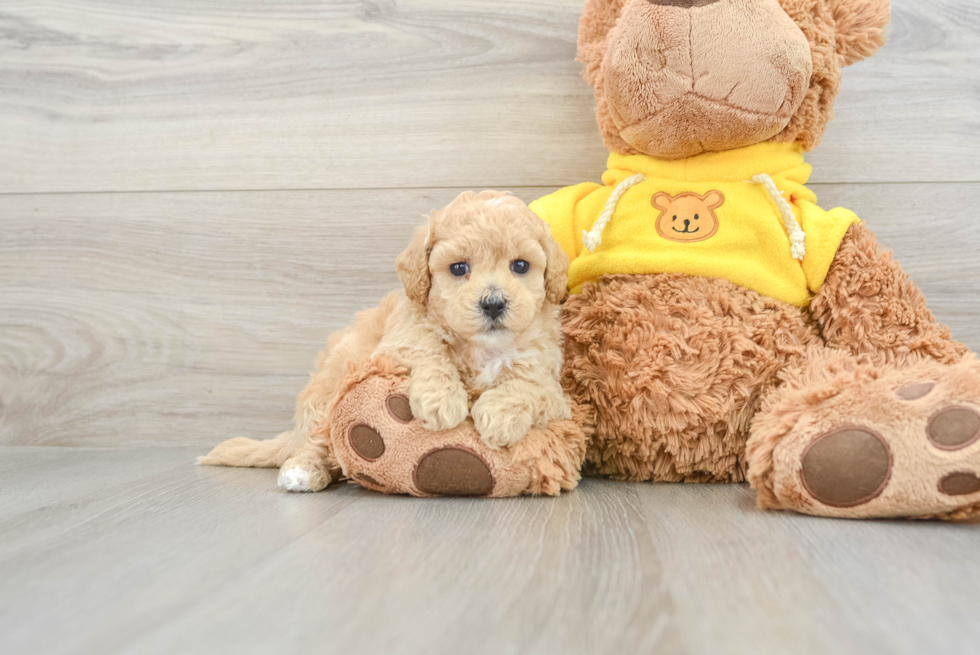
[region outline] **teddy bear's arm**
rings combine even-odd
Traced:
[[[529,208],[550,226],[554,238],[572,262],[580,253],[583,247],[582,230],[590,229],[592,221],[600,215],[596,211],[590,220],[584,220],[588,217],[577,217],[580,203],[585,199],[602,192],[611,193],[611,189],[596,183],[583,183],[563,188],[530,203]]]
[[[883,361],[899,363],[923,356],[945,363],[956,363],[969,351],[964,345],[953,340],[948,328],[938,322],[928,308],[923,294],[905,273],[889,251],[881,251],[874,235],[863,222],[849,226],[839,247],[822,286],[811,302],[810,309],[820,327],[827,345],[857,354],[882,355]]]

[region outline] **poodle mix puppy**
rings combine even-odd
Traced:
[[[409,247],[397,258],[397,269],[405,291],[390,293],[376,308],[361,312],[351,326],[330,336],[310,383],[299,395],[294,429],[266,442],[240,438],[223,442],[199,463],[259,467],[280,466],[279,485],[291,491],[319,491],[343,476],[324,425],[350,366],[375,357],[387,357],[410,371],[408,396],[411,412],[427,430],[440,431],[458,427],[470,414],[482,441],[494,450],[518,443],[532,428],[544,428],[550,421],[571,419],[571,411],[559,381],[562,360],[559,306],[566,296],[568,258],[552,238],[548,226],[516,198],[503,192],[464,192],[443,210],[432,212],[426,225],[418,227]]]

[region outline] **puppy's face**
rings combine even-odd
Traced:
[[[468,223],[460,232],[434,244],[430,257],[431,288],[429,294],[429,313],[456,334],[464,338],[499,337],[520,333],[527,329],[545,302],[544,274],[547,266],[547,258],[541,245],[527,234],[511,234],[486,224]]]
[[[552,238],[548,226],[516,198],[495,192],[466,192],[445,209],[433,214],[425,231],[416,235],[416,241],[399,259],[399,270],[410,299],[425,305],[432,319],[462,339],[490,342],[504,342],[526,330],[547,304],[560,302],[564,298],[568,260]]]

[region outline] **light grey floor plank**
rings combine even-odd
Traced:
[[[194,465],[192,452],[157,451],[123,454],[101,452],[93,458],[74,449],[1,449],[0,457],[19,463],[16,473],[5,472],[2,495],[13,492],[28,497],[11,503],[22,510],[0,517],[0,651],[7,653],[116,653],[121,646],[180,611],[184,605],[236,578],[352,500],[343,494],[325,493],[314,502],[298,503],[288,494],[267,495],[275,486],[274,471],[204,470]],[[95,490],[69,484],[53,493],[47,488],[51,482],[33,473],[36,461],[71,459],[76,476],[103,475],[106,481]],[[44,494],[47,502],[30,509],[31,498]]]
[[[978,639],[980,530],[976,525],[839,521],[757,511],[745,486],[632,484],[590,480],[559,499],[416,499],[383,496],[351,486],[311,495],[293,495],[274,489],[274,472],[194,467],[188,450],[123,452],[1,447],[0,584],[0,651],[7,653],[264,653],[273,652],[452,653],[873,653],[973,652]],[[97,474],[106,480],[100,488],[87,483]],[[65,482],[56,489],[49,478],[60,475]]]
[[[594,122],[591,90],[580,78],[573,54],[582,0],[374,0],[221,1],[67,0],[53,4],[24,0],[5,1],[0,16],[0,153],[0,192],[27,192],[565,185],[593,178],[606,157]],[[974,0],[896,0],[892,42],[877,56],[847,70],[835,120],[815,156],[817,180],[827,182],[980,181],[980,101],[977,72],[980,67],[980,18]]]
[[[0,197],[0,337],[0,443],[15,445],[164,446],[191,444],[204,448],[232,435],[266,438],[288,427],[295,397],[328,333],[347,324],[354,312],[367,307],[398,286],[393,263],[423,213],[449,202],[461,189],[316,192],[93,194]],[[980,184],[814,185],[823,206],[846,205],[861,214],[922,287],[939,319],[951,325],[955,337],[980,349],[980,264],[973,244],[980,243],[980,224],[973,218],[980,203]],[[521,188],[517,194],[529,201],[552,188]]]

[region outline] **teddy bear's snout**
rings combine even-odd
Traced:
[[[646,0],[651,4],[663,6],[670,6],[688,9],[694,7],[701,7],[720,1],[718,0]]]
[[[704,152],[747,146],[767,140],[785,128],[805,96],[813,68],[808,40],[776,0],[648,0],[629,3],[615,28],[610,33],[602,69],[603,76],[602,95],[621,138],[638,152],[665,159],[690,157]]]

